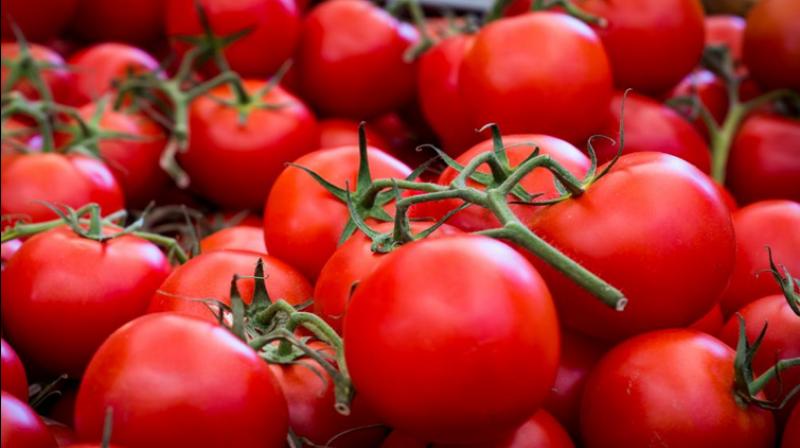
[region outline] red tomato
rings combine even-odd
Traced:
[[[165,8],[165,2],[161,0],[139,0],[134,3],[122,2],[110,2],[103,0],[79,0],[77,11],[70,24],[70,30],[75,34],[83,39],[93,41],[110,41],[146,44],[154,42],[163,36]]]
[[[800,23],[797,19],[800,15],[800,3],[795,0],[764,0],[756,3],[747,16],[747,25],[745,30],[743,48],[743,59],[753,77],[767,89],[786,88],[800,90]]]
[[[739,202],[743,204],[769,199],[788,199],[800,202],[800,120],[772,114],[756,114],[747,118],[741,126],[734,140],[728,161],[726,183]]]
[[[74,13],[77,5],[77,0],[4,0],[0,9],[2,25],[1,31],[3,40],[15,40],[11,25],[13,21],[20,29],[27,39],[39,42],[43,42],[52,37],[56,37],[68,22]]]
[[[131,73],[153,72],[159,70],[159,64],[154,57],[139,48],[124,44],[111,42],[105,42],[88,47],[76,53],[69,58],[69,64],[75,76],[75,86],[72,92],[74,104],[83,105],[99,98],[112,89],[114,83],[122,81]],[[115,5],[116,8],[127,9],[124,5]],[[94,3],[112,4],[100,1]]]
[[[417,75],[418,91],[418,100],[425,118],[437,134],[446,152],[454,156],[459,154],[476,143],[480,138],[467,111],[467,105],[462,102],[459,92],[459,74],[463,59],[473,42],[473,36],[461,34],[442,40],[420,58]]]
[[[299,38],[301,26],[298,8],[294,0],[200,0],[200,5],[204,8],[214,33],[219,36],[226,36],[249,29],[251,31],[226,48],[224,53],[232,69],[247,77],[263,77],[273,74],[285,61],[291,57]],[[184,35],[202,35],[202,28],[195,7],[194,0],[169,0],[166,7],[166,25],[168,37],[174,37]]]
[[[13,349],[4,339],[0,339],[0,366],[1,370],[0,379],[2,380],[1,389],[27,403],[28,397],[28,385],[26,373],[23,364]]]
[[[29,44],[29,50],[33,59],[38,63],[51,65],[51,67],[39,69],[43,81],[50,91],[54,100],[60,103],[71,103],[71,97],[75,84],[74,76],[70,71],[61,55],[47,47],[35,44]],[[13,85],[12,90],[18,91],[27,98],[33,100],[40,99],[40,95],[30,80],[22,78]],[[20,49],[18,43],[3,42],[0,48],[3,60],[14,60],[19,57]],[[4,64],[0,70],[1,84],[5,90],[11,70]]]
[[[781,288],[769,272],[769,260],[766,246],[770,246],[775,262],[785,266],[791,273],[800,273],[800,234],[797,230],[800,226],[800,203],[782,200],[756,202],[733,213],[733,221],[737,243],[735,267],[729,284],[721,298],[721,304],[724,314],[728,316],[753,301],[767,295],[781,293]]]
[[[2,244],[0,247],[2,251],[0,254],[0,266],[3,270],[7,262],[19,249],[22,245],[23,241],[17,238]],[[3,221],[3,225],[5,225],[5,221]]]
[[[339,246],[323,267],[315,284],[314,297],[314,313],[320,316],[337,331],[341,334],[342,326],[348,305],[355,287],[377,268],[382,261],[386,260],[385,254],[377,253],[371,250],[372,240],[359,231],[343,244]],[[448,225],[443,225],[428,237],[451,235],[460,232],[455,228]],[[394,223],[381,223],[373,227],[377,232],[390,232],[394,227]],[[412,232],[417,233],[429,227],[432,223],[412,222],[411,227]]]
[[[271,191],[264,210],[264,228],[266,244],[271,254],[287,262],[298,269],[310,279],[315,279],[325,263],[335,251],[341,235],[349,218],[347,206],[317,183],[309,174],[295,167],[288,167],[277,179]],[[359,153],[356,145],[316,151],[298,159],[293,163],[309,168],[336,186],[344,188],[346,182],[354,189],[359,163]],[[394,177],[405,178],[412,170],[392,157],[375,148],[370,148],[367,155],[373,179]]]
[[[581,434],[587,447],[666,446],[693,448],[716,446],[751,448],[767,448],[773,446],[775,436],[773,418],[769,412],[751,405],[743,406],[733,393],[735,351],[718,340],[704,333],[692,330],[674,329],[648,333],[631,339],[617,346],[602,359],[592,372],[586,385],[581,411]]]
[[[129,448],[190,446],[203,447],[284,447],[287,430],[287,404],[278,384],[264,360],[226,329],[197,319],[166,313],[144,316],[122,327],[107,339],[93,357],[80,387],[76,408],[76,429],[82,440],[99,440],[103,430],[104,417],[108,406],[114,410],[112,441]]]
[[[41,138],[38,134],[38,130],[33,127],[22,118],[18,119],[11,117],[6,120],[2,121],[2,139],[0,142],[0,151],[2,151],[2,155],[11,154],[16,154],[22,152],[20,148],[29,152],[37,152],[41,151]]]
[[[211,322],[216,322],[216,318],[207,305],[196,300],[201,299],[215,299],[229,305],[231,304],[230,293],[231,281],[234,275],[252,276],[258,259],[264,260],[265,283],[269,294],[273,300],[282,299],[294,305],[307,301],[311,296],[312,288],[301,274],[280,260],[265,254],[241,251],[222,250],[205,253],[193,258],[183,265],[176,268],[153,295],[148,312],[157,312],[170,311],[192,316]],[[244,302],[251,303],[255,281],[251,278],[244,278],[236,282]]]
[[[232,250],[253,252],[263,254],[267,254],[267,249],[264,243],[263,229],[259,226],[243,225],[237,225],[219,230],[207,236],[200,241],[200,248],[202,253],[223,250]]]
[[[785,425],[782,441],[781,448],[795,448],[800,445],[800,404],[796,404],[791,412],[790,416]]]
[[[130,137],[114,139],[101,139],[98,143],[101,158],[111,170],[125,195],[125,202],[128,206],[143,209],[152,201],[159,198],[161,192],[169,182],[168,174],[160,167],[160,158],[166,144],[166,137],[161,127],[144,113],[128,113],[113,110],[112,105],[108,103],[103,111],[98,124],[103,131],[123,133]],[[97,109],[97,104],[89,103],[80,110],[81,116],[87,121],[91,120]]]
[[[69,427],[53,420],[45,419],[45,423],[50,433],[56,441],[58,447],[63,447],[80,448],[82,444],[78,444],[78,438],[76,433]],[[90,445],[91,448],[103,448],[96,445],[92,446]]]
[[[732,15],[715,15],[705,17],[705,45],[724,45],[729,49],[733,60],[737,63],[741,63],[742,57],[742,48],[746,23],[744,19],[738,16]]]
[[[23,219],[34,223],[56,218],[55,213],[37,201],[45,201],[55,205],[63,205],[78,208],[90,203],[98,203],[107,214],[124,208],[124,200],[122,191],[109,168],[100,160],[77,154],[32,153],[28,154],[3,155],[0,180],[0,208],[3,216],[12,215],[12,219]]]
[[[341,146],[349,146],[358,145],[359,139],[358,135],[359,123],[355,121],[346,119],[331,118],[319,121],[319,131],[320,139],[319,148],[323,149],[328,148],[335,148]],[[367,136],[367,141],[369,145],[387,152],[392,152],[392,147],[381,134],[370,130],[371,126],[367,126],[366,132]]]
[[[704,332],[715,337],[721,331],[724,324],[724,318],[721,307],[720,305],[715,305],[708,313],[687,327],[688,328]]]
[[[711,309],[727,283],[733,269],[735,242],[730,213],[710,178],[686,162],[667,154],[642,152],[622,156],[611,171],[588,188],[582,196],[541,209],[529,223],[534,232],[610,284],[623,292],[630,302],[623,312],[615,311],[538,258],[529,256],[552,289],[562,322],[569,328],[602,340],[619,340],[653,329],[689,325]],[[665,282],[665,278],[682,280]]]
[[[414,96],[415,82],[414,65],[403,60],[403,55],[418,39],[417,31],[412,25],[399,21],[380,8],[365,0],[331,0],[318,5],[305,18],[302,35],[297,54],[297,61],[301,87],[305,98],[325,114],[362,120],[395,110],[406,104]]]
[[[658,94],[669,90],[694,68],[700,60],[704,45],[704,15],[700,0],[586,0],[577,3],[581,8],[608,21],[606,28],[594,27],[608,52],[614,77],[615,86],[620,89],[632,88],[639,92],[647,94]]]
[[[692,126],[676,112],[654,100],[631,93],[625,100],[624,131],[624,154],[639,152],[652,151],[670,154],[690,162],[705,173],[709,173],[711,161],[710,151],[703,138]],[[623,96],[622,92],[616,92],[610,108],[611,116],[601,134],[613,137],[618,141],[616,145],[605,139],[596,139],[593,143],[599,163],[604,163],[612,159],[618,151],[619,137],[619,126]]]
[[[56,442],[39,416],[25,403],[6,391],[2,391],[0,401],[0,446],[10,448],[57,448]]]
[[[393,252],[358,287],[350,303],[344,324],[344,343],[349,371],[360,397],[389,425],[416,437],[437,442],[478,442],[498,437],[520,425],[543,403],[555,376],[559,350],[558,324],[547,287],[533,268],[508,245],[485,237],[463,235],[445,237],[411,243]]]
[[[179,154],[179,161],[190,177],[192,188],[207,198],[224,207],[236,209],[246,208],[257,209],[262,206],[275,179],[285,167],[285,163],[314,150],[318,141],[318,132],[315,118],[302,101],[277,86],[261,98],[267,103],[282,105],[276,109],[254,109],[246,111],[218,103],[219,99],[232,100],[236,97],[229,86],[222,86],[192,101],[189,113],[191,136],[187,152]],[[254,95],[266,82],[253,80],[244,82],[245,90]],[[241,118],[241,113],[247,113],[245,122]]]
[[[85,239],[64,226],[37,235],[28,240],[7,264],[2,284],[2,321],[6,336],[25,359],[51,373],[66,373],[73,377],[80,377],[89,359],[105,338],[120,326],[145,312],[149,299],[171,270],[167,258],[154,244],[132,235],[127,235],[101,242]]]
[[[558,138],[534,134],[504,136],[503,141],[510,164],[513,167],[521,163],[538,147],[542,155],[548,155],[576,176],[580,178],[584,176],[590,167],[590,160],[571,144]],[[449,224],[467,231],[475,231],[499,227],[499,222],[489,210],[476,206],[471,206],[448,219]],[[547,169],[538,168],[524,178],[520,185],[532,194],[543,193],[537,200],[557,199],[560,195],[554,184],[554,177]],[[463,166],[479,154],[493,150],[493,140],[489,139],[474,146],[459,156],[456,161]],[[434,215],[438,218],[461,204],[460,199],[434,202],[431,206],[435,208]],[[537,211],[537,207],[526,205],[512,205],[512,211],[526,224]],[[437,182],[446,186],[459,175],[456,170],[448,167],[442,173]],[[489,173],[490,169],[487,164],[479,167],[478,172]],[[469,182],[473,187],[481,187],[477,182]]]
[[[576,19],[554,12],[538,12],[495,21],[480,30],[475,37],[474,43],[465,56],[461,66],[459,85],[462,102],[467,105],[474,126],[479,128],[490,122],[496,122],[504,133],[543,133],[573,141],[580,141],[591,136],[601,125],[605,115],[597,111],[606,111],[612,95],[610,66],[604,49],[597,35],[586,25]]]

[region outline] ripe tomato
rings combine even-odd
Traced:
[[[705,173],[709,173],[711,161],[710,151],[703,138],[691,125],[672,109],[646,97],[630,93],[625,100],[624,131],[624,154],[649,151],[660,152],[673,155],[691,163]],[[597,139],[593,144],[599,163],[604,163],[612,159],[618,151],[620,114],[623,97],[622,92],[616,92],[610,108],[610,117],[601,133],[613,137],[618,141],[616,145],[604,139]]]
[[[72,102],[78,105],[84,105],[99,98],[112,89],[115,82],[120,82],[132,73],[153,72],[159,70],[159,64],[154,57],[139,48],[124,44],[111,42],[105,42],[88,47],[76,53],[69,58],[69,64],[73,71],[75,78]]]
[[[13,154],[21,152],[37,152],[41,151],[41,138],[38,134],[38,130],[33,127],[22,116],[17,119],[12,117],[2,122],[2,140],[0,140],[0,150],[2,155]]]
[[[350,374],[360,397],[389,425],[418,438],[438,442],[479,442],[498,437],[520,425],[542,404],[555,377],[559,350],[558,323],[548,289],[535,270],[518,254],[504,243],[484,237],[461,235],[418,241],[404,246],[392,253],[359,285],[350,303],[344,324],[344,346]]]
[[[28,385],[26,373],[23,365],[16,353],[13,349],[4,339],[0,339],[0,366],[1,370],[0,379],[2,380],[1,387],[2,390],[26,402],[28,398]]]
[[[800,30],[797,18],[800,14],[800,2],[793,0],[765,0],[757,3],[748,13],[743,45],[743,60],[752,75],[760,84],[769,89],[782,88],[800,89]]]
[[[781,448],[792,448],[800,446],[800,404],[795,404],[788,420],[785,425],[782,441]]]
[[[767,448],[773,446],[775,436],[773,418],[769,412],[751,405],[742,405],[733,392],[735,351],[712,336],[694,330],[674,329],[647,333],[628,340],[613,349],[600,361],[591,374],[586,385],[581,411],[581,435],[587,447],[666,446],[693,448],[716,446],[751,448]]]
[[[3,40],[15,40],[11,25],[13,21],[20,29],[28,40],[43,42],[52,37],[56,37],[68,22],[74,13],[77,5],[77,0],[4,0],[0,9],[0,19],[2,23],[1,31]]]
[[[263,359],[226,329],[197,319],[166,313],[142,316],[112,334],[95,353],[80,387],[76,408],[76,429],[82,440],[99,440],[103,430],[104,416],[108,407],[113,409],[112,441],[129,448],[190,446],[217,447],[284,447],[287,430],[287,404],[278,384]]]
[[[285,167],[286,162],[314,150],[318,141],[316,120],[303,102],[280,87],[276,87],[261,98],[267,103],[282,105],[276,109],[254,109],[245,111],[219,103],[218,99],[233,100],[236,96],[229,86],[221,86],[192,102],[189,113],[191,136],[187,152],[179,154],[179,161],[190,177],[192,188],[207,198],[224,207],[235,209],[247,208],[256,209],[262,207],[275,179]],[[266,82],[253,80],[244,82],[245,89],[253,96]],[[241,117],[241,113],[248,113],[244,122]]]
[[[39,71],[43,81],[50,91],[54,100],[60,103],[71,104],[71,97],[75,84],[74,76],[70,71],[61,55],[43,45],[29,44],[29,50],[34,61],[41,64],[47,64],[51,67],[43,68]],[[40,95],[30,80],[22,78],[13,85],[12,90],[18,91],[25,97],[32,100],[40,99]],[[0,51],[3,60],[16,60],[20,54],[20,48],[17,43],[3,42],[0,46]],[[9,69],[4,63],[0,71],[0,84],[5,88],[11,74]]]
[[[79,444],[77,434],[69,427],[53,420],[46,419],[45,423],[50,433],[56,441],[59,447],[81,448],[81,444]],[[96,445],[89,445],[89,448],[103,448]],[[86,444],[83,444],[83,448],[87,448]],[[119,448],[112,445],[110,448]]]
[[[283,262],[269,255],[243,251],[221,250],[201,254],[175,269],[153,295],[148,309],[150,313],[168,311],[188,315],[211,322],[216,322],[216,318],[207,305],[196,300],[201,299],[216,299],[228,305],[231,304],[230,291],[232,278],[235,274],[252,277],[258,258],[263,259],[268,293],[273,300],[282,299],[294,305],[307,301],[311,296],[312,288],[301,274]],[[253,278],[243,278],[236,282],[245,304],[252,301],[254,282]]]
[[[744,19],[738,16],[732,15],[714,15],[705,17],[705,45],[722,45],[727,46],[735,63],[741,63],[742,57],[742,48],[746,23]]]
[[[624,293],[630,302],[623,312],[615,311],[538,258],[529,257],[542,274],[553,293],[562,322],[569,328],[599,339],[618,340],[653,329],[688,325],[712,309],[733,271],[735,242],[730,213],[711,179],[686,162],[667,154],[642,152],[622,156],[610,172],[590,186],[582,196],[541,209],[528,224],[542,238]],[[682,279],[665,283],[665,278]]]
[[[263,229],[259,226],[245,225],[237,225],[219,230],[207,236],[200,241],[200,249],[202,253],[206,253],[214,251],[227,250],[248,251],[263,254],[267,254],[267,249],[264,243]]]
[[[154,244],[132,235],[121,236],[101,243],[81,237],[66,227],[60,227],[37,235],[27,240],[6,266],[2,284],[2,321],[6,336],[26,361],[51,373],[66,373],[75,378],[80,377],[89,359],[105,338],[123,324],[144,313],[150,298],[169,273],[170,268],[167,258]]]
[[[495,21],[480,30],[462,63],[459,80],[461,99],[467,106],[474,126],[479,128],[490,122],[496,122],[504,133],[543,133],[573,141],[580,141],[590,136],[601,126],[604,115],[597,112],[607,110],[612,95],[610,66],[604,49],[597,35],[586,25],[576,19],[554,12],[538,12]]]
[[[6,391],[2,391],[0,398],[0,446],[11,448],[15,447],[26,448],[57,448],[55,440],[40,417],[25,403]]]
[[[121,42],[145,44],[153,43],[164,35],[165,2],[161,0],[140,0],[134,3],[126,3],[110,2],[103,0],[79,0],[76,14],[70,22],[70,31],[85,40],[107,42]]]
[[[298,40],[301,26],[298,8],[294,0],[200,0],[200,6],[204,8],[214,33],[219,36],[227,36],[250,29],[248,33],[224,49],[224,53],[232,69],[247,77],[263,77],[273,74],[285,61],[291,57]],[[193,0],[168,0],[166,7],[166,29],[169,37],[202,34],[202,29]]]
[[[365,0],[331,0],[318,5],[304,19],[302,36],[296,56],[301,87],[304,97],[325,114],[362,120],[398,109],[405,104],[414,96],[415,82],[414,65],[403,60],[403,55],[418,40],[418,33],[412,25],[399,21],[380,8]]]
[[[2,155],[0,183],[0,208],[3,216],[12,215],[12,220],[22,219],[32,222],[39,222],[56,218],[52,211],[37,201],[44,201],[57,205],[66,205],[74,208],[78,208],[89,203],[97,203],[108,213],[125,208],[122,190],[108,167],[100,160],[77,154],[32,153],[26,154]]]
[[[287,262],[298,269],[310,279],[315,279],[325,263],[335,251],[341,235],[349,218],[347,206],[317,183],[309,174],[295,167],[288,167],[277,179],[271,191],[264,209],[264,228],[266,244],[271,254]],[[356,183],[359,161],[359,154],[357,145],[316,151],[298,159],[293,163],[309,168],[336,186],[344,189],[346,182],[353,188]],[[412,170],[394,158],[375,148],[369,148],[368,159],[373,179],[394,177],[405,178]]]
[[[616,87],[620,89],[632,88],[639,92],[653,95],[665,92],[676,84],[695,67],[700,60],[704,45],[704,16],[700,0],[585,0],[577,3],[583,9],[608,21],[608,26],[594,28],[602,40],[610,60]]]
[[[319,149],[334,148],[341,146],[349,146],[358,145],[359,139],[358,135],[359,123],[352,120],[336,118],[321,120],[319,123],[319,130],[320,140]],[[366,132],[367,136],[367,141],[370,146],[392,153],[392,147],[380,133],[374,131],[371,126],[367,126]]]
[[[780,293],[780,287],[769,273],[769,260],[766,246],[770,246],[775,262],[786,266],[792,274],[800,272],[800,233],[796,231],[800,226],[800,203],[782,200],[756,202],[733,213],[733,221],[737,243],[735,267],[728,286],[721,298],[721,307],[727,317],[751,302],[767,295]]]
[[[747,118],[741,126],[735,137],[728,161],[726,183],[739,202],[745,204],[767,199],[788,199],[800,202],[800,145],[800,120],[794,119],[773,114],[756,114]]]
[[[718,303],[705,315],[687,327],[688,328],[704,332],[713,336],[717,336],[722,329],[725,322],[721,307]]]

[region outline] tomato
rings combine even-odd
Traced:
[[[237,225],[219,230],[207,236],[200,241],[200,248],[202,253],[223,250],[238,250],[266,254],[267,249],[264,243],[263,231],[262,227],[249,225]]]
[[[38,131],[25,122],[25,118],[19,117],[20,119],[11,117],[6,120],[2,121],[2,140],[0,140],[0,151],[2,151],[2,155],[11,154],[15,154],[21,152],[37,152],[41,151],[41,138],[37,133]]]
[[[217,447],[283,447],[287,433],[287,404],[278,384],[264,360],[226,329],[197,319],[166,313],[142,316],[112,334],[95,353],[80,387],[76,408],[76,429],[82,440],[99,440],[103,430],[104,417],[108,406],[113,409],[112,441],[129,448],[190,446]]]
[[[674,329],[648,333],[628,340],[613,349],[600,361],[591,374],[586,385],[581,411],[581,434],[587,447],[658,446],[669,446],[689,448],[715,446],[758,448],[773,447],[775,435],[773,418],[769,412],[751,405],[742,405],[733,392],[735,351],[713,337],[694,330]]]
[[[94,41],[108,41],[146,44],[154,42],[163,36],[165,8],[165,2],[161,0],[140,0],[135,3],[124,3],[108,2],[104,0],[79,0],[76,14],[70,23],[70,30],[75,34],[85,40]]]
[[[29,49],[31,56],[36,63],[49,65],[40,69],[40,74],[44,83],[48,88],[54,100],[60,103],[71,103],[71,97],[75,84],[74,76],[70,71],[61,55],[47,47],[35,44],[29,44]],[[32,100],[40,99],[40,95],[30,80],[26,78],[20,78],[12,87],[12,91],[18,91],[25,97]],[[20,48],[17,43],[3,42],[0,46],[3,60],[16,61],[20,56]],[[12,71],[4,64],[0,70],[1,85],[5,89]]]
[[[216,322],[216,317],[206,304],[197,299],[216,299],[228,305],[231,304],[230,291],[232,278],[236,275],[252,277],[259,257],[263,260],[266,286],[272,300],[283,299],[294,305],[307,301],[311,296],[311,287],[301,274],[280,260],[268,255],[242,251],[222,250],[205,253],[193,258],[183,265],[176,268],[153,295],[148,312],[170,311],[192,316],[211,322]],[[249,304],[252,299],[254,283],[253,278],[243,278],[236,282],[243,300]]]
[[[0,269],[4,269],[7,262],[19,249],[22,245],[23,241],[17,238],[18,239],[13,239],[4,243],[0,246],[1,251],[0,254]],[[5,221],[3,221],[3,225],[5,226]]]
[[[674,110],[646,97],[633,94],[629,94],[625,99],[624,122],[624,154],[637,152],[652,151],[670,154],[688,161],[704,172],[709,173],[711,161],[710,151],[702,136]],[[596,139],[593,144],[599,162],[603,163],[612,159],[617,154],[619,141],[619,126],[623,93],[617,91],[611,104],[610,111],[611,116],[601,133],[616,139],[617,145],[605,139]]]
[[[353,120],[334,118],[319,121],[319,131],[320,139],[319,148],[323,149],[328,148],[335,148],[341,146],[349,146],[358,145],[358,133],[359,123]],[[373,131],[371,126],[367,126],[366,132],[367,136],[367,141],[369,145],[387,152],[391,152],[392,147],[380,133]]]
[[[307,15],[303,24],[302,36],[296,55],[301,88],[304,95],[314,106],[325,114],[362,120],[395,110],[407,103],[414,96],[415,82],[415,65],[403,61],[403,55],[418,39],[418,33],[412,25],[399,21],[380,8],[365,0],[331,0],[318,5]]]
[[[748,13],[743,45],[743,60],[752,75],[760,84],[769,89],[781,88],[800,89],[800,30],[797,18],[800,14],[800,3],[794,0],[765,0],[757,3]]]
[[[66,447],[79,448],[82,446],[78,442],[77,434],[69,427],[53,420],[45,419],[45,423],[50,433],[56,441],[58,447]],[[100,448],[102,447],[95,446],[94,448]]]
[[[715,305],[708,313],[687,327],[689,328],[704,332],[710,335],[715,336],[719,334],[725,322],[723,313],[720,305]]]
[[[166,146],[166,137],[161,127],[144,113],[129,113],[113,110],[112,104],[106,104],[100,115],[98,124],[102,131],[123,133],[128,137],[111,139],[101,138],[98,143],[100,156],[115,176],[125,196],[125,202],[128,206],[143,209],[152,201],[159,198],[161,192],[169,182],[169,177],[160,165],[160,157]],[[91,121],[99,106],[93,102],[81,108],[79,113],[87,121]]]
[[[610,66],[604,49],[597,35],[586,25],[576,19],[554,12],[537,12],[495,21],[481,29],[475,37],[474,43],[464,57],[459,75],[459,86],[461,97],[471,116],[473,126],[479,128],[490,122],[496,122],[504,133],[543,133],[573,141],[582,141],[600,128],[604,115],[597,112],[607,110],[612,95]]]
[[[445,151],[454,156],[459,154],[476,143],[479,137],[467,112],[467,105],[462,102],[459,92],[459,74],[463,59],[473,42],[473,36],[460,34],[440,41],[420,58],[417,75],[418,91],[418,100],[425,118],[433,128],[442,144]]]
[[[510,165],[514,167],[523,162],[538,147],[541,154],[550,156],[577,177],[582,178],[590,167],[590,160],[571,144],[558,138],[534,134],[503,136],[503,142]],[[489,210],[476,206],[471,206],[450,218],[447,223],[467,231],[475,231],[499,227],[499,222]],[[560,195],[554,184],[554,176],[547,170],[540,167],[522,179],[520,185],[531,194],[544,193],[535,199],[540,201],[559,197]],[[479,154],[493,150],[493,140],[489,139],[474,146],[459,156],[456,161],[463,166]],[[529,221],[538,208],[528,205],[512,205],[512,209],[524,224]],[[433,212],[437,218],[460,205],[460,200],[437,201],[432,206],[437,209]],[[457,170],[447,167],[440,176],[437,182],[444,185],[450,184],[458,175]],[[479,167],[478,172],[491,173],[487,164]],[[479,187],[478,182],[469,182],[472,186]],[[513,196],[511,200],[519,200]]]
[[[98,203],[107,214],[124,208],[124,198],[120,186],[107,166],[99,160],[82,155],[72,154],[65,155],[53,153],[32,153],[28,154],[2,155],[0,207],[3,216],[12,215],[14,220],[19,219],[36,222],[57,218],[54,212],[37,201],[45,201],[55,205],[63,205],[78,208],[90,203]]]
[[[508,245],[486,237],[462,235],[413,242],[394,251],[359,285],[350,303],[344,322],[345,353],[353,384],[362,399],[387,424],[418,438],[438,442],[480,442],[501,436],[524,422],[543,402],[555,377],[559,350],[558,322],[547,287],[533,268]]]
[[[315,361],[309,358],[302,358],[290,364],[271,364],[270,367],[288,402],[289,416],[289,425],[297,436],[304,438],[317,445],[335,448],[350,448],[375,447],[385,436],[385,429],[369,409],[365,407],[359,397],[355,398],[350,406],[350,413],[347,417],[340,414],[335,410],[334,386],[332,380],[325,370]],[[312,343],[310,348],[333,355],[333,350],[322,343]]]
[[[4,339],[0,339],[0,357],[2,373],[0,379],[2,379],[1,388],[5,391],[21,400],[27,402],[28,396],[28,385],[26,373],[23,364],[13,349]]]
[[[768,199],[788,199],[800,202],[800,125],[800,120],[794,119],[773,114],[756,114],[750,116],[743,122],[734,139],[727,166],[726,183],[741,204],[745,204]]]
[[[705,17],[705,45],[724,45],[729,49],[734,62],[741,63],[742,55],[742,48],[746,24],[745,20],[738,16],[732,15],[715,15]]]
[[[728,281],[734,265],[735,242],[730,213],[712,180],[688,163],[667,154],[642,152],[622,156],[610,172],[590,186],[582,196],[541,209],[529,223],[530,228],[545,240],[621,291],[630,300],[623,312],[614,310],[536,257],[529,256],[551,288],[562,321],[566,327],[602,340],[618,340],[653,329],[687,325],[701,317],[712,308]],[[665,278],[682,280],[665,282]]]
[[[728,316],[753,301],[767,295],[781,293],[780,286],[769,273],[769,259],[766,247],[770,247],[776,263],[783,265],[793,273],[800,273],[800,235],[797,231],[800,226],[800,203],[782,200],[756,202],[733,213],[733,221],[737,243],[735,267],[729,284],[721,298],[722,311]]]
[[[800,446],[800,404],[796,404],[791,412],[790,416],[785,426],[782,441],[781,448],[792,448]]]
[[[15,447],[26,448],[57,448],[56,442],[39,416],[25,403],[3,390],[0,399],[0,418],[2,427],[0,428],[1,446],[11,448]]]
[[[191,136],[187,152],[180,154],[178,160],[190,177],[192,188],[205,197],[224,207],[236,209],[246,208],[257,209],[261,207],[275,179],[285,167],[285,163],[316,149],[318,138],[316,120],[302,101],[277,86],[263,96],[262,100],[269,104],[281,104],[280,109],[255,109],[244,111],[218,103],[219,99],[232,100],[236,97],[229,86],[222,86],[191,102],[189,114]],[[243,86],[250,94],[254,94],[265,85],[265,81],[246,81]],[[246,113],[246,119],[242,122],[241,113]]]
[[[37,235],[27,240],[6,267],[2,284],[2,321],[6,336],[13,344],[22,357],[34,365],[54,374],[66,373],[73,377],[79,377],[91,356],[104,339],[121,325],[144,313],[149,299],[168,274],[170,266],[166,257],[154,244],[133,235],[120,236],[101,243],[81,237],[66,227],[60,227]]]
[[[123,80],[132,73],[153,72],[158,71],[160,66],[157,60],[148,53],[136,47],[124,44],[111,42],[105,42],[88,47],[76,53],[69,58],[69,64],[72,68],[75,78],[75,86],[72,92],[74,104],[83,105],[99,98],[112,89],[114,84]]]
[[[4,0],[0,12],[2,26],[1,31],[3,40],[15,40],[12,28],[12,22],[18,26],[27,39],[39,42],[43,42],[50,38],[57,36],[67,23],[75,12],[77,0]]]
[[[264,209],[264,228],[266,244],[271,254],[294,266],[310,279],[315,279],[325,263],[335,251],[341,235],[349,218],[347,206],[317,183],[309,174],[295,167],[288,167],[277,179],[271,191]],[[346,183],[355,188],[360,154],[356,145],[316,151],[298,159],[293,163],[309,168],[336,186],[344,188]],[[403,178],[411,173],[411,169],[392,157],[377,149],[371,147],[368,151],[368,159],[373,179],[394,177]]]
[[[232,69],[246,77],[263,77],[273,74],[285,61],[291,57],[299,38],[301,26],[299,12],[295,0],[200,0],[200,6],[204,8],[214,33],[219,36],[227,36],[250,29],[248,33],[224,49],[224,53]],[[166,29],[169,37],[188,35],[200,36],[203,32],[195,7],[194,0],[169,0],[166,5]]]
[[[315,284],[314,296],[314,313],[321,317],[340,334],[347,308],[355,287],[377,268],[386,258],[384,254],[371,251],[372,240],[362,233],[358,232],[340,246],[336,250],[323,267]],[[429,236],[429,238],[460,233],[457,229],[445,224]],[[421,232],[431,225],[431,222],[411,222],[411,231],[415,233]],[[379,232],[390,232],[394,227],[394,223],[380,223],[372,228]]]

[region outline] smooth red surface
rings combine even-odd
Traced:
[[[729,49],[733,60],[737,63],[741,63],[743,42],[746,24],[745,20],[741,17],[733,15],[714,15],[705,17],[705,45],[724,45]]]
[[[57,448],[56,442],[39,416],[25,403],[3,390],[0,399],[0,445],[4,448]]]
[[[330,118],[319,121],[319,134],[320,136],[319,149],[334,148],[341,146],[351,146],[359,144],[359,122],[353,120],[337,118]],[[367,125],[366,130],[367,142],[369,146],[377,148],[387,152],[392,152],[392,147],[388,141],[378,132],[376,132],[373,126]]]
[[[713,336],[718,336],[725,322],[723,313],[720,305],[715,305],[710,311],[687,327],[689,328],[701,331]]]
[[[21,361],[11,346],[3,338],[0,342],[0,377],[2,390],[12,395],[25,402],[28,400],[28,384],[25,369]]]
[[[207,236],[200,241],[200,248],[202,253],[223,250],[241,250],[264,254],[268,253],[264,242],[263,231],[262,227],[249,225],[236,225],[234,226],[221,229]]]
[[[15,40],[11,24],[11,19],[18,26],[28,40],[43,42],[52,37],[56,37],[65,26],[73,15],[76,9],[78,0],[4,0],[1,4],[0,13],[2,24],[2,41]]]
[[[744,36],[743,51],[744,62],[754,78],[767,89],[786,88],[800,90],[800,23],[797,19],[800,15],[800,3],[795,0],[764,0],[758,2],[749,12]]]
[[[139,74],[137,73],[156,72],[159,68],[159,63],[153,56],[143,50],[131,45],[112,42],[105,42],[86,47],[73,55],[67,60],[75,76],[74,88],[71,92],[73,104],[84,105],[99,98],[113,89],[113,83],[123,81],[130,73]]]
[[[57,52],[43,45],[29,44],[29,50],[34,61],[40,64],[53,65],[57,67],[40,68],[40,74],[44,83],[48,88],[53,98],[58,102],[71,104],[72,91],[75,87],[75,81],[74,76],[66,66],[64,59]],[[24,97],[33,100],[39,100],[41,96],[29,79],[22,78],[13,85],[13,90],[20,92]],[[3,42],[0,48],[3,60],[15,61],[19,57],[20,49],[18,43]],[[4,89],[10,75],[10,70],[4,63],[0,71],[1,83]]]
[[[86,40],[137,43],[143,44],[152,43],[164,36],[165,0],[138,0],[134,2],[110,2],[106,0],[78,0],[77,10],[70,24],[70,30],[78,36]]]

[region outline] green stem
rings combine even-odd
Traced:
[[[168,253],[173,254],[178,263],[183,264],[188,261],[189,257],[177,241],[173,238],[153,233],[141,231],[135,231],[131,234],[143,239],[144,239],[168,250]]]
[[[764,389],[768,383],[772,380],[782,371],[791,368],[800,366],[800,357],[792,358],[779,360],[776,364],[759,376],[751,381],[748,385],[748,389],[751,395],[755,395]]]

